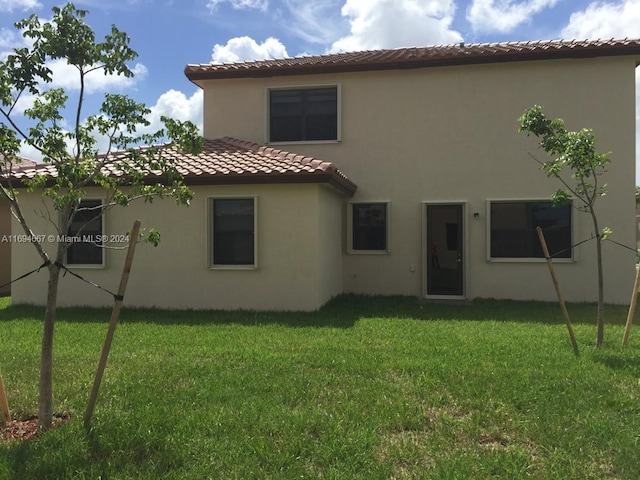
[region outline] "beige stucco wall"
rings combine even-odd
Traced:
[[[537,150],[535,140],[517,132],[517,118],[532,104],[544,105],[547,115],[564,117],[570,130],[587,126],[595,130],[600,151],[611,151],[613,162],[605,176],[609,194],[598,202],[601,225],[613,228],[615,241],[633,248],[635,244],[634,199],[635,167],[635,58],[623,57],[525,62],[432,68],[428,69],[252,79],[202,81],[205,91],[204,125],[206,138],[229,136],[266,143],[266,88],[278,86],[337,84],[341,86],[341,142],[318,144],[289,143],[278,147],[335,162],[359,187],[353,201],[391,201],[391,252],[387,255],[343,255],[344,291],[377,294],[424,295],[423,202],[463,202],[466,207],[466,298],[486,297],[554,300],[555,294],[544,262],[492,262],[487,260],[487,200],[522,199],[545,199],[560,186],[540,172],[530,154],[544,158],[544,153]],[[594,242],[577,247],[576,261],[556,266],[565,297],[571,301],[595,301],[596,293]],[[604,245],[606,301],[616,303],[628,302],[633,283],[635,253],[610,243]],[[576,241],[588,238],[593,234],[588,216],[579,213]]]
[[[141,220],[143,228],[157,228],[163,239],[157,248],[144,244],[138,245],[125,300],[126,305],[171,308],[314,310],[342,291],[341,242],[343,197],[327,186],[308,184],[304,185],[266,185],[194,187],[195,197],[190,207],[178,207],[172,200],[154,201],[152,205],[140,203],[110,211],[105,218],[105,234],[123,233],[130,229],[136,217]],[[257,196],[258,268],[246,270],[221,270],[208,268],[207,203],[210,196]],[[110,296],[68,275],[60,281],[60,305],[108,305],[113,302]],[[124,259],[124,251],[108,250],[105,268],[75,269],[79,274],[113,291],[117,291]],[[15,285],[11,299],[17,303],[43,303],[47,276],[44,271]],[[34,194],[23,194],[23,208],[35,225],[34,233],[47,235],[53,233],[48,223],[32,213],[42,204]],[[13,263],[26,269],[38,266],[41,262],[31,245],[19,245],[13,252]]]
[[[9,204],[6,199],[0,199],[0,286],[9,282],[11,278],[11,245],[10,241],[3,241],[5,236],[9,236],[11,233],[11,216]],[[10,292],[11,287],[9,286],[3,287],[5,288],[0,287],[0,294],[5,294]]]

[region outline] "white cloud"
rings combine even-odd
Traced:
[[[224,63],[279,58],[283,58],[288,56],[285,46],[277,39],[273,38],[269,38],[260,44],[251,38],[246,36],[231,39],[224,45],[216,44],[213,49],[212,60],[213,63]]]
[[[455,10],[455,2],[451,0],[346,0],[342,10],[342,15],[350,19],[350,34],[334,42],[330,50],[333,52],[416,46],[431,44],[445,44],[454,43],[462,40],[460,33],[450,28]]]
[[[148,73],[147,67],[139,63],[130,68],[135,76],[129,77],[113,74],[105,75],[102,69],[89,73],[85,78],[85,92],[89,94],[97,92],[102,93],[106,91],[121,90],[133,87],[141,80],[145,79]],[[65,59],[58,59],[46,62],[46,66],[52,71],[52,82],[48,85],[55,88],[64,88],[71,91],[77,91],[80,87],[78,72],[74,66],[69,65]],[[9,30],[2,28],[0,32],[0,60],[5,60],[13,48],[31,47],[31,40],[25,38],[14,30]]]
[[[282,18],[277,18],[278,23],[283,25],[297,36],[311,43],[329,44],[349,30],[340,14],[340,7],[344,0],[316,0],[311,2],[307,0],[284,0],[287,10],[287,15],[291,14],[291,18],[282,16],[283,11],[277,10],[276,14]]]
[[[17,36],[13,30],[9,30],[5,28],[0,28],[0,51],[5,49],[9,49],[15,47],[19,42]]]
[[[19,154],[23,157],[35,161],[42,161],[43,157],[41,152],[34,147],[23,142],[20,147]]]
[[[11,12],[14,10],[19,10],[23,11],[41,8],[43,5],[36,0],[0,0],[0,12]]]
[[[162,115],[182,121],[191,121],[197,126],[202,134],[203,124],[203,91],[199,89],[193,93],[189,98],[183,92],[171,89],[161,95],[153,106],[148,107],[152,112],[145,117],[151,124],[145,127],[139,126],[137,134],[153,133],[163,128],[164,126],[161,120]],[[108,139],[105,137],[97,137],[97,142],[96,146],[100,152],[105,152],[108,147]]]
[[[258,9],[264,11],[268,8],[268,0],[209,0],[207,4],[207,8],[212,11],[216,9],[220,5],[226,3],[230,4],[234,9]]]
[[[559,0],[532,0],[516,2],[512,0],[473,0],[472,4],[467,11],[467,19],[475,32],[510,32],[520,25],[529,21],[536,14],[547,8],[553,7]]]
[[[33,107],[35,101],[37,97],[27,92],[23,92],[18,99],[13,109],[13,114],[18,115],[23,115],[25,110],[29,109],[29,108]]]
[[[131,69],[135,77],[127,77],[113,74],[105,75],[101,69],[90,73],[85,77],[85,91],[87,94],[117,90],[122,90],[133,87],[137,82],[145,78],[148,72],[146,67],[141,64],[137,64]],[[79,90],[80,86],[78,72],[76,68],[67,64],[65,59],[59,59],[47,63],[47,65],[52,71],[52,82],[50,85],[55,88],[64,88],[70,90]]]
[[[162,94],[153,106],[149,107],[151,112],[147,117],[151,125],[139,129],[137,133],[151,133],[163,128],[161,117],[166,116],[183,121],[190,121],[198,126],[202,135],[203,115],[203,92],[200,88],[189,97],[182,92],[172,89]],[[34,160],[41,160],[42,156],[38,150],[24,143],[23,143],[20,151],[21,155]],[[106,152],[108,145],[108,138],[96,135],[96,148],[101,152]],[[67,141],[69,151],[72,151],[73,145],[71,140]]]
[[[197,125],[202,131],[203,119],[203,91],[199,89],[193,93],[189,98],[183,92],[171,89],[160,96],[154,106],[150,107],[152,113],[147,117],[151,124],[148,128],[149,131],[156,131],[163,127],[160,120],[161,116],[167,116],[182,121],[190,121]]]
[[[640,0],[625,0],[618,3],[607,3],[593,2],[583,11],[576,12],[571,15],[568,25],[562,31],[562,37],[569,39],[582,39],[640,37]]]
[[[14,48],[21,48],[30,45],[30,40],[23,37],[14,29],[10,30],[5,28],[0,28],[0,61],[6,60],[8,55],[12,53]]]
[[[136,82],[145,78],[147,74],[147,70],[145,66],[137,63],[133,68],[134,77],[128,77],[112,75],[104,75],[101,69],[91,73],[85,78],[85,95],[96,93],[102,94],[107,92],[122,91],[135,86]],[[67,65],[65,60],[59,59],[46,64],[52,71],[52,81],[47,84],[41,83],[42,91],[52,88],[63,88],[68,96],[73,98],[79,92],[80,86],[78,74],[75,67]],[[28,92],[23,92],[18,99],[13,110],[13,115],[23,115],[25,110],[32,107],[36,97]],[[3,52],[0,51],[0,60],[3,60]]]

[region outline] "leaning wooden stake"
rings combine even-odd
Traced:
[[[140,229],[140,220],[135,220],[130,236],[127,253],[119,287],[115,301],[107,333],[103,347],[102,352],[88,404],[84,417],[84,425],[88,426],[91,418],[97,397],[102,377],[105,369],[110,348],[119,316],[121,307],[129,276]]]
[[[573,347],[575,355],[578,356],[579,352],[578,346],[566,307],[564,300],[561,293],[559,285],[546,243],[541,227],[536,228],[543,251],[553,282],[557,295],[565,320],[568,331]]]
[[[632,321],[634,316],[637,299],[638,290],[640,283],[640,268],[636,267],[636,275],[628,315],[622,341],[622,346],[626,346],[630,332]]]
[[[11,419],[8,402],[3,382],[2,375],[0,372],[0,409],[2,412],[2,421],[0,424],[2,427],[9,423]]]

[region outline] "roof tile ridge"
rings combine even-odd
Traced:
[[[226,144],[234,147],[243,149],[250,150],[257,153],[263,153],[259,150],[264,146],[257,143],[246,140],[237,139],[237,138],[226,136],[217,140]]]
[[[262,145],[257,149],[257,153],[259,153],[265,156],[272,157],[273,157],[273,152],[277,150],[272,147],[267,146],[269,145]]]
[[[307,156],[293,153],[289,153],[284,159],[287,163],[300,165],[301,166],[307,166],[315,170],[320,170],[327,173],[334,172],[339,172],[339,171],[333,162],[328,161],[319,159],[311,156]]]
[[[299,154],[291,153],[284,158],[284,160],[289,163],[298,165],[303,166],[310,165],[315,158]]]
[[[272,153],[273,156],[280,160],[285,160],[290,154],[291,153],[283,150],[278,150],[274,149]]]
[[[272,158],[284,160],[290,153],[283,150],[272,147],[268,145],[260,144],[254,142],[236,139],[231,137],[224,137],[222,141],[237,147],[252,151],[252,152]]]

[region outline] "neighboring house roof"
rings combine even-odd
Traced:
[[[173,158],[178,171],[183,175],[186,184],[191,185],[276,183],[328,183],[349,195],[353,195],[357,188],[334,164],[311,157],[298,155],[258,144],[227,137],[214,140],[205,140],[202,151],[197,155],[186,154],[171,146],[165,147],[164,156]],[[52,164],[42,163],[29,168],[22,168],[13,172],[12,178],[17,181],[32,178],[39,174],[54,177],[58,174]],[[112,164],[107,164],[104,171],[110,175],[119,176],[124,174]],[[121,151],[110,154],[114,162],[125,158],[126,152]],[[149,171],[146,176],[151,182],[155,178],[162,178],[162,172]]]
[[[21,156],[17,156],[16,159],[21,163],[14,162],[12,165],[12,170],[16,170],[33,167],[37,165],[37,162],[34,161]],[[3,163],[5,157],[0,152],[0,163]]]
[[[417,47],[366,51],[277,59],[218,64],[190,64],[185,67],[185,74],[191,81],[211,79],[297,75],[319,73],[333,73],[396,69],[405,69],[452,65],[460,65],[535,60],[627,55],[640,55],[640,40],[632,39],[621,40],[611,39],[607,40],[514,42],[475,44],[457,44],[441,46]]]

